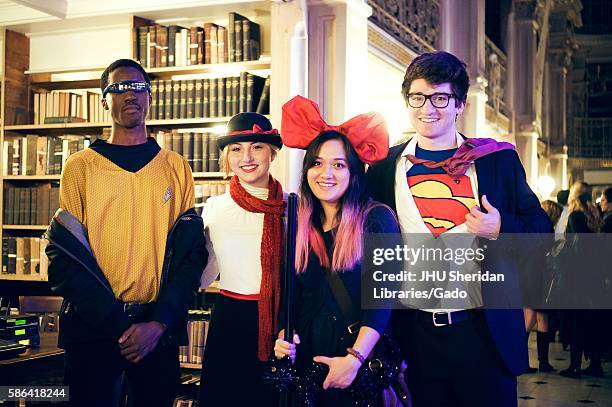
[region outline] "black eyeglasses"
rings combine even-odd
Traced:
[[[107,93],[124,93],[130,91],[137,92],[150,91],[151,89],[149,84],[145,81],[132,81],[128,80],[117,83],[112,83],[106,86],[103,92],[103,97],[105,97]]]
[[[434,93],[430,95],[425,95],[421,93],[409,93],[406,98],[409,106],[413,108],[420,108],[424,106],[428,99],[434,107],[439,108],[446,108],[449,103],[451,98],[457,97],[453,94],[445,93]]]

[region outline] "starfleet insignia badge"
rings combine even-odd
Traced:
[[[169,201],[172,196],[172,187],[170,186],[169,185],[164,195],[164,204]]]

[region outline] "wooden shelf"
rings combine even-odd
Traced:
[[[258,60],[219,64],[206,64],[186,66],[176,67],[168,67],[150,68],[146,70],[153,79],[170,79],[172,76],[179,75],[210,74],[211,76],[220,77],[232,76],[239,75],[240,72],[249,71],[255,71],[264,70],[269,71],[271,67],[271,57],[263,57]]]
[[[4,131],[23,133],[45,133],[51,131],[62,131],[66,130],[73,131],[88,131],[101,129],[105,127],[110,127],[111,123],[60,123],[58,124],[41,124],[37,125],[33,124],[19,125],[8,125],[4,127]]]
[[[8,225],[6,224],[2,226],[2,229],[7,230],[46,230],[48,227],[48,225]]]
[[[23,281],[48,281],[46,277],[39,274],[21,274],[23,275],[10,274],[0,273],[0,280]]]
[[[225,172],[193,172],[193,177],[197,179],[200,178],[225,178],[226,175]],[[232,174],[230,174],[228,178],[232,176]]]
[[[33,82],[31,86],[33,90],[63,90],[80,89],[78,90],[87,89],[99,89],[100,83],[99,77],[98,79],[75,80],[59,81],[47,81]]]
[[[232,117],[219,117],[217,118],[205,118],[183,119],[154,120],[148,120],[145,124],[149,127],[180,127],[197,127],[198,125],[215,124],[224,124],[228,122]]]
[[[50,90],[67,89],[98,88],[100,83],[100,77],[105,68],[103,67],[90,67],[92,68],[54,70],[46,71],[37,71],[29,70],[24,73],[31,76],[31,86],[34,88],[41,88]],[[219,77],[226,76],[233,76],[245,71],[269,71],[271,67],[271,56],[263,56],[258,60],[219,64],[205,64],[185,66],[149,68],[145,69],[152,79],[170,79],[172,76],[181,75],[208,74]],[[57,79],[52,76],[64,74],[81,74],[79,79],[67,80]]]
[[[90,132],[96,130],[100,130],[106,127],[110,127],[112,123],[62,123],[60,124],[48,124],[36,125],[32,124],[20,125],[10,125],[3,127],[6,132],[26,133],[35,133],[39,134],[53,132]],[[172,119],[166,120],[148,120],[146,123],[147,127],[152,128],[152,127],[183,128],[206,127],[212,124],[226,124],[232,117],[219,117],[217,118]]]
[[[202,369],[202,364],[198,364],[181,362],[180,365],[181,368],[192,369]]]
[[[2,177],[6,181],[40,181],[55,180],[59,181],[62,175],[6,175]]]
[[[69,73],[78,73],[95,72],[101,75],[105,68],[106,67],[82,67],[80,68],[60,68],[48,70],[26,70],[24,74],[33,75],[60,74]]]

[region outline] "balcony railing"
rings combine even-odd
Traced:
[[[574,122],[573,131],[568,134],[568,154],[570,157],[591,158],[612,158],[612,118],[574,118]]]
[[[505,94],[507,74],[507,58],[504,52],[499,49],[487,36],[485,39],[485,73],[488,81],[488,85],[486,91],[488,98],[487,104],[496,112],[501,113],[508,118],[508,113],[505,98]]]
[[[370,20],[407,47],[418,54],[435,50],[438,42],[440,19],[440,8],[438,0],[406,0],[402,1],[392,0],[368,0],[367,3],[372,7],[373,11]]]

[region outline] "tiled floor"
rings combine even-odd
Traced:
[[[518,385],[519,407],[582,407],[586,406],[607,407],[612,406],[612,362],[603,363],[603,367],[606,374],[603,378],[595,378],[583,375],[581,380],[561,377],[557,372],[569,366],[569,352],[563,351],[561,345],[557,343],[551,343],[549,356],[550,362],[557,370],[556,372],[546,373],[524,374],[518,378]],[[537,366],[535,333],[530,338],[529,347],[531,366]],[[587,362],[583,360],[583,368],[587,367]]]

